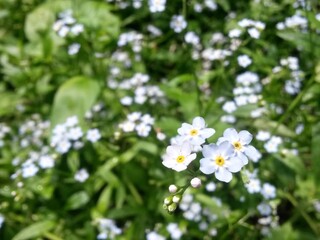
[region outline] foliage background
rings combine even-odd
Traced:
[[[8,133],[1,134],[0,161],[0,212],[4,220],[0,232],[0,239],[95,239],[99,233],[98,218],[113,219],[122,232],[116,239],[145,239],[147,233],[154,230],[170,240],[170,235],[166,228],[169,223],[176,222],[184,234],[180,239],[210,239],[209,228],[217,229],[217,239],[318,239],[320,235],[319,186],[320,126],[319,122],[320,68],[320,20],[316,18],[320,7],[317,1],[268,0],[256,1],[216,1],[218,7],[214,11],[204,7],[201,13],[194,11],[194,5],[203,1],[167,1],[165,12],[151,13],[147,2],[143,0],[140,8],[135,8],[132,1],[46,0],[2,0],[0,7],[0,122],[11,129]],[[262,142],[255,140],[253,144],[264,155],[258,163],[249,163],[248,170],[259,169],[259,179],[277,187],[277,197],[267,202],[273,207],[273,216],[279,222],[265,235],[261,235],[262,226],[258,224],[259,214],[256,206],[263,200],[261,195],[248,193],[239,173],[230,184],[218,183],[211,175],[207,180],[202,176],[203,184],[213,179],[218,187],[214,193],[203,188],[190,190],[198,202],[218,217],[210,222],[207,230],[198,229],[199,222],[185,219],[181,209],[170,215],[162,207],[163,199],[170,194],[167,189],[170,184],[185,185],[191,176],[166,169],[161,163],[161,156],[182,122],[191,122],[196,115],[204,117],[208,125],[218,131],[210,141],[216,140],[227,127],[246,129],[255,135],[261,130],[269,131],[272,135],[281,137],[284,141],[278,151],[269,154]],[[245,18],[262,21],[267,25],[258,39],[252,38],[243,30],[238,47],[227,58],[210,61],[202,58],[193,59],[193,47],[184,41],[186,30],[199,34],[203,50],[213,46],[210,40],[213,33],[223,33],[225,40],[214,45],[213,49],[229,49],[233,39],[228,37],[229,31],[239,27],[238,22]],[[246,71],[237,64],[237,56],[242,54],[249,55],[253,62],[248,69],[258,74],[262,89],[258,103],[242,105],[230,114],[237,118],[235,123],[224,122],[220,118],[226,114],[219,99],[234,100],[233,89],[237,86],[236,77]],[[78,116],[83,131],[94,128],[99,128],[102,138],[94,143],[84,140],[83,149],[71,149],[65,154],[58,154],[49,144],[54,127],[74,115]],[[133,96],[134,89],[111,89],[110,80],[121,81],[132,77],[136,73],[146,73],[150,78],[150,84],[160,87],[165,99],[154,104],[150,102],[125,106],[119,101],[126,95]],[[153,129],[147,137],[122,132],[119,124],[125,121],[128,114],[135,111],[149,114],[155,118]],[[290,76],[289,68],[277,73],[273,70],[281,60],[290,56],[298,58],[302,79],[301,86],[295,94],[289,94],[284,90],[285,82]],[[55,159],[54,167],[40,170],[32,177],[14,176],[33,152],[38,158],[42,151],[48,151]],[[61,12],[71,8],[74,18],[85,27],[80,35],[59,36],[53,27]],[[136,52],[132,45],[118,46],[119,34],[134,31],[143,35],[138,44],[142,49]],[[279,30],[276,25],[297,12],[306,19],[308,25]],[[176,33],[170,27],[171,17],[176,14],[183,14],[189,26],[181,33]],[[81,167],[87,169],[90,176],[85,182],[77,182],[73,177]],[[148,24],[155,24],[163,33],[157,38],[148,32]],[[76,55],[68,55],[68,47],[75,42],[82,46]],[[131,64],[115,61],[115,51],[126,53],[125,57]],[[252,111],[261,107],[266,111],[257,118],[252,117]],[[111,70],[116,66],[121,70],[115,78]],[[160,141],[156,134],[160,131],[168,137]],[[28,121],[31,128],[21,133],[21,126],[28,126]],[[223,204],[219,207],[212,197],[219,198]],[[287,154],[287,149],[296,150],[298,154]],[[300,133],[295,131],[298,125],[304,126]],[[41,127],[46,121],[50,121],[50,127]],[[85,117],[89,110],[93,115],[89,118]],[[13,164],[18,157],[20,164]],[[41,128],[39,135],[33,134]]]

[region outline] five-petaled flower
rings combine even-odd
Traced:
[[[200,145],[204,143],[206,138],[208,138],[212,136],[215,132],[215,130],[211,128],[206,128],[205,120],[201,117],[197,117],[193,119],[192,125],[187,123],[183,123],[181,127],[178,130],[179,135],[182,136],[184,141],[188,141],[193,145]]]
[[[217,143],[218,145],[224,142],[228,142],[232,144],[235,152],[236,156],[241,159],[241,160],[244,166],[248,163],[248,157],[254,161],[255,162],[259,160],[261,156],[261,155],[253,146],[249,145],[252,140],[252,134],[245,130],[243,130],[238,133],[235,129],[231,128],[229,128],[224,131],[223,136],[218,139]]]
[[[230,182],[232,178],[232,173],[239,172],[243,165],[241,159],[235,156],[233,146],[228,142],[224,142],[219,145],[213,144],[205,145],[202,152],[204,157],[200,161],[200,171],[206,174],[210,174],[215,173],[215,177],[219,180],[225,182]]]
[[[185,142],[181,145],[171,145],[167,147],[165,155],[163,157],[163,165],[174,170],[179,172],[185,170],[190,163],[196,158],[196,154],[194,153],[190,153],[192,152],[192,148],[190,144],[188,142]]]

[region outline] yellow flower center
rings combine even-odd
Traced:
[[[240,151],[242,148],[242,144],[238,141],[237,141],[233,143],[234,148],[238,151]]]
[[[215,163],[219,166],[223,166],[225,164],[225,160],[222,156],[218,156],[215,160]]]
[[[193,129],[190,131],[190,135],[193,136],[199,135],[198,134],[198,130],[197,129]]]
[[[178,163],[183,163],[185,161],[185,157],[181,155],[177,157],[176,160]]]

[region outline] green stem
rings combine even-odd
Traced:
[[[317,226],[313,221],[311,218],[304,209],[300,206],[298,202],[290,193],[286,192],[281,192],[282,195],[289,200],[292,205],[298,210],[301,215],[305,220],[316,235],[316,236],[320,236],[320,232]]]

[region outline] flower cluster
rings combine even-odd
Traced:
[[[53,30],[56,31],[59,36],[64,38],[65,37],[69,34],[71,34],[71,36],[77,36],[84,31],[84,27],[81,23],[77,23],[75,18],[73,16],[72,10],[67,10],[65,11],[60,13],[59,15],[59,19],[55,22],[53,26]]]
[[[148,137],[154,123],[154,118],[147,114],[142,115],[142,113],[140,112],[134,112],[127,115],[127,120],[124,122],[119,124],[119,128],[124,132],[130,133],[128,132],[131,132],[136,131],[139,136],[144,137]]]
[[[66,123],[56,125],[53,130],[53,134],[51,140],[51,145],[58,153],[63,154],[68,152],[71,148],[78,149],[83,148],[84,144],[83,138],[84,134],[79,124],[78,118],[75,116],[67,118]],[[86,140],[87,140],[93,143],[97,141],[101,138],[100,131],[97,129],[89,129],[86,134]]]
[[[249,158],[255,162],[260,159],[261,155],[250,143],[252,140],[252,136],[248,131],[244,130],[238,133],[235,129],[229,128],[225,130],[223,136],[218,139],[217,144],[212,143],[208,145],[203,145],[206,139],[210,137],[215,133],[214,129],[206,127],[204,119],[201,117],[195,117],[192,124],[184,123],[178,130],[179,135],[175,139],[175,144],[168,146],[165,154],[163,157],[163,165],[174,170],[179,172],[187,169],[188,165],[197,158],[195,151],[202,149],[203,158],[200,161],[200,171],[206,175],[214,173],[216,178],[221,181],[230,182],[232,178],[232,173],[239,172],[243,166],[247,164]]]

